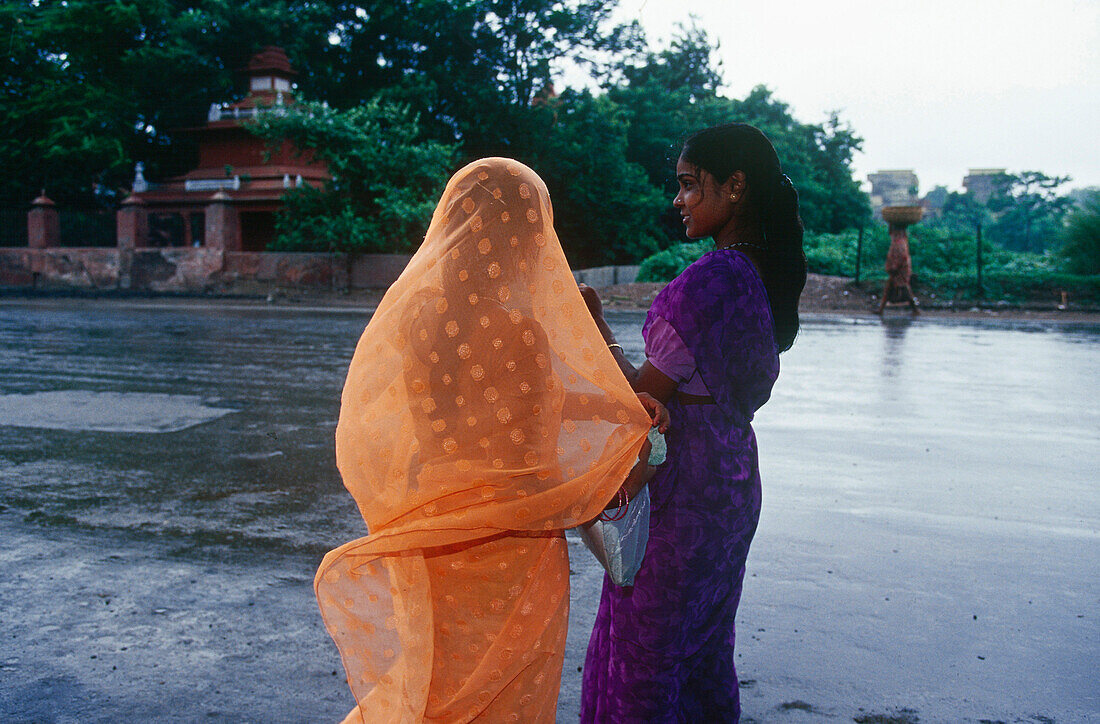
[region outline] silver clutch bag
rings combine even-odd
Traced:
[[[643,561],[648,541],[651,505],[649,491],[646,484],[637,496],[629,501],[626,513],[620,520],[594,520],[578,529],[584,543],[605,569],[613,583],[620,586],[631,586]],[[652,446],[648,464],[656,466],[664,462],[666,455],[665,437],[652,428],[648,436]]]
[[[629,503],[626,513],[621,519],[613,521],[596,520],[580,527],[579,532],[584,543],[605,569],[613,583],[620,586],[631,586],[642,563],[648,541],[650,512],[650,498],[647,484]]]

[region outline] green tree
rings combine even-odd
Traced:
[[[407,104],[421,115],[427,131],[446,142],[461,141],[468,157],[496,154],[523,155],[538,142],[535,99],[551,83],[556,67],[565,60],[592,65],[638,42],[637,25],[614,25],[610,19],[617,0],[401,0],[376,2],[340,4],[340,16],[333,34],[335,54],[342,58],[334,82],[318,88],[331,103],[345,107],[381,91],[385,98]]]
[[[209,104],[233,98],[237,72],[259,48],[273,43],[284,47],[300,75],[298,81],[306,96],[346,109],[382,93],[387,100],[412,108],[428,134],[448,143],[461,142],[469,156],[528,153],[539,143],[533,100],[549,83],[557,65],[566,60],[597,66],[640,42],[637,25],[614,25],[610,19],[617,0],[372,0],[364,3],[327,0],[27,0],[0,4],[0,32],[9,45],[0,78],[0,163],[8,172],[0,190],[5,202],[26,203],[44,184],[61,203],[90,195],[93,181],[115,188],[129,184],[135,160],[145,162],[147,176],[153,180],[185,172],[194,163],[194,140],[178,130],[203,124]]]
[[[543,142],[529,160],[547,183],[554,208],[554,223],[570,263],[578,267],[632,263],[658,250],[658,233],[654,221],[667,202],[662,193],[649,182],[644,169],[627,159],[628,123],[623,109],[605,96],[594,97],[588,92],[565,91],[553,106],[553,123],[546,130]]]
[[[717,94],[722,83],[721,66],[715,55],[715,48],[704,30],[693,24],[679,27],[668,48],[658,51],[648,50],[626,57],[615,66],[605,80],[605,97],[623,111],[621,117],[627,125],[625,159],[643,169],[649,184],[664,195],[664,201],[649,222],[661,247],[683,240],[683,229],[679,215],[669,203],[676,190],[674,167],[682,142],[691,131],[729,121],[729,102]]]
[[[8,55],[0,60],[0,166],[5,169],[0,201],[23,204],[42,186],[59,202],[70,203],[90,199],[94,182],[108,188],[125,187],[132,177],[134,161],[145,161],[147,175],[153,179],[182,173],[193,165],[195,148],[192,139],[179,129],[203,124],[209,104],[233,97],[234,74],[260,46],[275,43],[285,46],[304,77],[326,77],[327,30],[333,25],[333,3],[304,0],[245,0],[42,0],[34,2],[7,2],[0,6],[0,31],[8,42]]]
[[[672,170],[682,142],[689,133],[722,123],[743,122],[758,126],[772,141],[787,173],[799,190],[803,219],[809,229],[835,231],[862,225],[870,216],[869,200],[853,177],[852,160],[863,144],[852,128],[834,112],[821,124],[806,124],[795,119],[788,105],[776,99],[766,86],[757,86],[744,99],[729,99],[719,94],[723,82],[720,63],[715,59],[715,48],[705,31],[692,25],[680,27],[668,48],[659,52],[649,51],[620,64],[613,84],[607,87],[607,96],[625,109],[629,127],[627,159],[643,166],[651,183],[670,194],[675,187]],[[678,214],[669,212],[666,206],[666,243],[683,239]]]
[[[1017,174],[1009,174],[999,190],[989,201],[987,206],[994,216],[991,232],[996,240],[1007,248],[1022,251],[1044,251],[1050,242],[1059,238],[1063,220],[1072,205],[1072,200],[1060,194],[1059,189],[1071,179],[1067,176],[1050,176],[1038,171],[1024,171]]]
[[[719,98],[718,90],[722,83],[721,64],[715,54],[718,45],[712,45],[706,31],[693,24],[680,26],[666,49],[659,51],[650,50],[627,57],[615,66],[604,87],[608,98],[623,109],[628,141],[627,159],[643,167],[651,184],[670,192],[675,186],[673,169],[680,144],[690,131],[720,122],[728,104]]]
[[[317,103],[304,104],[283,115],[271,112],[260,115],[251,128],[274,145],[290,139],[299,149],[310,149],[327,164],[333,179],[326,190],[303,188],[289,192],[276,221],[275,250],[361,252],[397,252],[414,250],[424,234],[455,159],[456,147],[423,138],[418,119],[405,108],[374,100],[342,112]]]
[[[862,149],[862,140],[848,123],[840,120],[838,112],[832,111],[823,124],[811,126],[814,137],[814,148],[811,152],[815,184],[822,189],[819,216],[812,228],[834,233],[864,225],[871,218],[869,198],[855,179],[852,164],[855,154]]]
[[[992,215],[987,206],[979,202],[971,193],[948,192],[945,197],[940,218],[923,224],[928,227],[939,227],[955,233],[974,233],[979,223],[987,228],[992,220]]]
[[[773,142],[785,170],[799,192],[800,208],[804,224],[808,230],[836,233],[845,229],[860,226],[870,218],[869,200],[853,177],[852,164],[854,156],[862,148],[862,140],[847,123],[842,122],[837,112],[831,113],[823,124],[806,124],[797,120],[790,111],[789,105],[776,99],[770,89],[763,85],[755,87],[744,99],[734,102],[734,116],[737,121],[749,123],[761,129]]]
[[[424,190],[437,175],[440,148],[463,158],[505,154],[530,162],[552,187],[567,246],[576,264],[630,261],[683,235],[668,201],[673,158],[685,133],[734,119],[757,124],[772,137],[788,172],[802,193],[804,218],[810,228],[830,229],[857,223],[861,197],[851,177],[850,161],[861,141],[835,114],[820,125],[802,124],[763,86],[739,101],[720,96],[722,76],[712,40],[694,24],[681,28],[666,49],[649,49],[637,23],[616,25],[611,16],[617,0],[163,0],[28,0],[0,4],[0,35],[10,43],[0,79],[0,163],[8,172],[0,182],[0,202],[23,204],[43,186],[62,204],[91,199],[95,187],[107,198],[130,183],[134,161],[143,161],[150,181],[181,174],[195,165],[194,136],[179,130],[204,124],[208,106],[237,96],[235,72],[263,45],[283,45],[299,73],[299,96],[328,101],[337,110],[373,104],[367,114],[379,122],[334,111],[333,121],[344,135],[284,127],[287,132],[324,137],[330,166],[338,170],[339,183],[322,193],[304,189],[293,196],[281,221],[284,240],[323,245],[341,236],[347,248],[406,247],[420,238],[416,228],[397,221],[386,230],[403,229],[408,238],[378,237],[369,225],[377,190],[344,187],[367,157],[358,143],[385,136],[390,123],[427,146],[425,157],[409,156],[400,141],[395,159],[409,163],[416,181],[405,211],[423,210]],[[557,98],[548,86],[564,62],[580,63],[603,83],[603,95],[565,91]],[[314,118],[329,117],[310,105]]]
[[[1059,253],[1064,260],[1068,271],[1080,274],[1100,274],[1100,192],[1094,191],[1082,201],[1081,205],[1069,213],[1066,224]]]

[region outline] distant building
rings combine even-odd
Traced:
[[[917,205],[919,184],[917,175],[910,168],[900,170],[881,170],[875,173],[869,174],[868,178],[872,186],[871,197],[872,211],[875,216],[881,216],[881,209],[885,206]]]
[[[324,163],[317,161],[309,150],[300,150],[288,141],[273,149],[242,125],[246,120],[265,113],[282,113],[296,101],[291,84],[296,74],[282,48],[270,46],[253,56],[247,65],[248,93],[240,102],[211,105],[205,126],[183,130],[197,138],[199,149],[197,166],[185,175],[156,184],[146,182],[139,163],[128,204],[140,210],[142,232],[133,240],[136,247],[207,247],[209,230],[218,230],[216,243],[227,251],[263,251],[275,235],[275,213],[283,206],[282,196],[288,189],[308,185],[319,189],[331,178]],[[217,217],[207,218],[212,209]]]
[[[968,175],[964,177],[962,184],[968,194],[981,204],[985,204],[997,189],[998,179],[1007,173],[1004,168],[975,168],[969,170]]]

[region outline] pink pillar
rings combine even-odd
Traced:
[[[147,218],[144,202],[132,195],[124,200],[116,215],[117,245],[120,249],[131,250],[146,246],[148,233],[147,228]]]
[[[205,238],[204,243],[207,248],[225,251],[240,251],[240,240],[239,225],[236,210],[231,206],[229,196],[223,191],[219,191],[213,195],[205,211]]]
[[[60,230],[59,213],[54,202],[48,198],[43,190],[40,196],[32,202],[33,209],[28,213],[27,225],[28,231],[28,247],[33,248],[48,248],[60,246]]]

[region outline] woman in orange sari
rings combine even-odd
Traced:
[[[562,530],[590,520],[623,495],[638,489],[652,470],[637,460],[648,453],[649,414],[624,378],[583,302],[552,226],[552,211],[545,185],[533,171],[515,161],[491,157],[466,166],[450,179],[421,247],[383,299],[359,341],[344,387],[336,442],[337,462],[345,485],[356,501],[371,534],[328,553],[318,571],[314,585],[326,626],[339,647],[357,705],[345,721],[398,722],[438,721],[553,722],[559,688],[568,615],[568,558]]]

